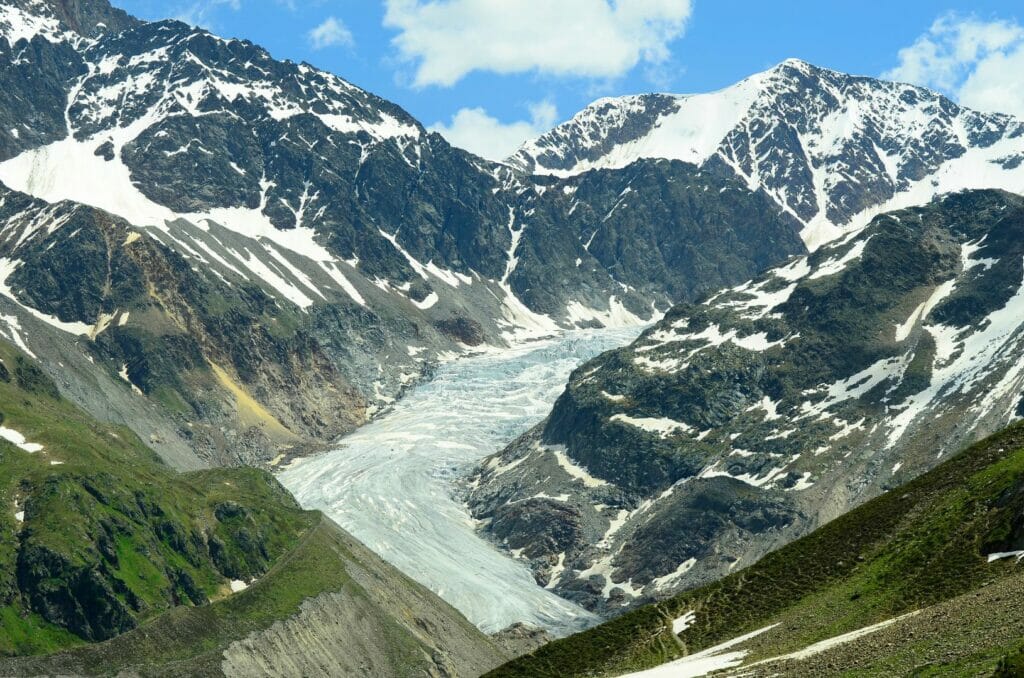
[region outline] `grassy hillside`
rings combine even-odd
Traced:
[[[23,354],[7,344],[0,344],[0,414],[7,439],[0,441],[0,549],[0,656],[44,653],[85,642],[105,640],[173,607],[203,605],[231,594],[230,581],[249,582],[262,576],[276,559],[293,548],[301,535],[319,520],[315,513],[303,511],[269,474],[251,469],[220,469],[180,475],[167,468],[127,429],[98,423],[58,396],[55,385]]]
[[[926,674],[991,672],[1001,660],[1010,672],[1021,662],[1019,621],[1000,606],[1020,605],[1016,592],[1024,592],[1024,568],[1011,558],[989,563],[987,554],[1024,549],[1024,425],[1016,425],[973,446],[923,476],[872,501],[719,582],[640,609],[584,633],[552,643],[489,674],[496,677],[588,676],[605,675],[652,667],[775,623],[779,625],[768,641],[751,645],[749,661],[797,651],[816,642],[993,586],[1011,593],[991,597],[991,607],[971,619],[994,618],[1007,633],[992,633],[977,641],[964,656],[950,651],[955,635],[972,630],[950,622],[931,645],[897,643],[885,655],[904,654],[906,666],[930,665]],[[678,637],[672,633],[672,621],[693,610],[696,621]],[[967,609],[959,602],[952,610]]]
[[[0,561],[0,675],[109,675],[126,670],[145,675],[237,675],[309,671],[301,663],[311,656],[324,667],[335,661],[336,672],[372,675],[478,675],[509,657],[458,613],[427,590],[397,572],[317,512],[303,511],[270,474],[254,469],[218,469],[179,474],[163,464],[130,430],[98,423],[60,397],[55,386],[24,353],[0,341]]]
[[[24,675],[57,674],[111,675],[126,671],[146,676],[250,675],[258,665],[260,674],[280,674],[282,664],[271,648],[239,671],[225,666],[225,657],[254,644],[265,644],[268,638],[258,635],[270,627],[282,631],[282,622],[300,613],[307,602],[327,592],[337,592],[337,604],[330,610],[331,624],[305,628],[316,642],[291,648],[299,656],[325,648],[332,656],[322,661],[349,662],[335,668],[338,675],[406,676],[434,674],[445,661],[452,676],[476,676],[503,660],[501,652],[464,618],[425,589],[395,571],[328,520],[322,517],[291,551],[254,585],[242,592],[201,607],[178,607],[110,641],[73,648],[55,655],[0,660],[0,674]],[[389,595],[398,603],[390,607],[384,599]],[[331,671],[322,663],[319,670]]]

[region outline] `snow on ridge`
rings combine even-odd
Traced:
[[[10,5],[0,5],[0,38],[6,38],[12,47],[21,40],[31,41],[34,37],[39,36],[52,43],[58,43],[73,39],[78,36],[61,29],[60,22],[51,14],[47,15],[31,13]],[[37,3],[41,11],[47,11],[44,3]]]
[[[84,53],[89,69],[73,86],[66,115],[69,135],[63,140],[24,152],[0,165],[0,179],[12,188],[49,202],[69,200],[102,209],[138,225],[162,227],[169,219],[184,218],[194,222],[208,218],[252,237],[255,233],[320,262],[334,259],[311,240],[312,228],[300,238],[294,229],[282,238],[263,213],[241,207],[215,209],[199,214],[177,214],[145,196],[134,183],[129,168],[120,160],[122,148],[171,115],[185,113],[197,118],[210,113],[198,106],[210,92],[229,102],[240,98],[261,103],[270,117],[279,120],[309,112],[330,128],[343,133],[366,132],[376,142],[399,138],[419,139],[423,133],[416,123],[375,107],[373,97],[334,75],[301,65],[293,76],[300,81],[305,97],[288,94],[275,80],[250,78],[253,68],[269,76],[269,72],[251,63],[243,75],[208,64],[187,46],[181,54],[170,54],[173,48],[197,38],[222,40],[202,30],[192,29],[188,34],[139,54],[98,54],[104,43],[92,43]],[[0,6],[0,31],[9,17],[28,17],[18,25],[47,22],[57,25],[57,20],[30,15],[12,7]],[[106,141],[112,142],[114,158],[109,162],[95,155],[95,148]],[[85,139],[77,132],[86,128],[98,130]],[[260,50],[266,61],[272,57]],[[192,73],[198,67],[201,75]]]
[[[684,95],[655,95],[673,101],[675,109],[661,115],[646,134],[630,141],[615,145],[599,158],[581,160],[567,170],[551,167],[538,163],[533,167],[536,173],[564,177],[576,175],[592,169],[620,169],[641,158],[674,159],[699,164],[713,156],[726,136],[742,119],[759,95],[766,73],[751,76],[736,84],[716,92]],[[526,143],[509,162],[521,166],[524,159],[547,153],[564,156],[564,152],[558,145],[558,138],[569,138],[584,151],[599,146],[616,127],[643,110],[647,95],[633,95],[625,97],[600,99],[584,109],[572,119],[538,139]]]
[[[271,182],[262,181],[263,197],[259,208],[215,208],[203,213],[178,214],[148,199],[132,182],[129,169],[117,158],[108,162],[94,154],[91,143],[69,138],[32,150],[0,164],[0,181],[14,189],[52,203],[67,200],[91,206],[121,217],[137,226],[153,228],[171,234],[170,224],[181,219],[202,227],[208,222],[214,222],[240,235],[262,243],[259,255],[243,249],[241,253],[235,252],[235,260],[250,273],[247,277],[267,282],[285,298],[304,309],[314,302],[308,295],[264,262],[264,253],[276,261],[275,267],[287,269],[289,278],[304,278],[276,249],[281,249],[303,257],[323,266],[326,273],[358,303],[362,298],[353,286],[341,283],[343,276],[338,269],[327,269],[329,263],[337,264],[336,258],[315,240],[315,231],[311,227],[301,226],[285,231],[277,229],[263,211]],[[200,254],[178,238],[172,238],[195,258]],[[309,291],[324,297],[307,279],[300,281]],[[239,268],[208,252],[214,258],[241,275]],[[82,329],[66,324],[59,329],[85,334]],[[33,311],[34,315],[52,324],[51,319]],[[0,293],[11,296],[5,288]]]
[[[1004,161],[1024,152],[1024,122],[999,114],[985,114],[957,106],[928,89],[824,70],[797,59],[791,59],[715,93],[688,95],[637,95],[596,101],[567,122],[523,146],[508,162],[535,173],[569,177],[594,169],[619,169],[642,159],[680,160],[702,165],[713,159],[728,166],[753,190],[763,189],[782,209],[803,224],[801,236],[810,251],[866,226],[879,213],[925,203],[940,194],[971,188],[1000,188],[1019,193],[1024,191],[1024,166],[1004,166]],[[848,185],[861,183],[850,174],[850,162],[879,164],[880,176],[891,189],[891,197],[857,212],[842,203]],[[926,133],[941,142],[967,149],[963,154],[951,152],[935,161],[920,140]],[[782,125],[798,137],[794,146],[774,141],[771,134]],[[928,173],[918,180],[900,174],[904,168],[924,162]],[[809,185],[791,185],[781,180],[791,172],[810,174]],[[631,118],[634,125],[650,124],[637,138],[623,132]],[[803,83],[808,78],[817,80],[820,96]],[[666,108],[651,124],[645,119]],[[772,152],[757,151],[768,143]]]

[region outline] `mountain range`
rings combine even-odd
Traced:
[[[530,565],[539,584],[625,625],[679,613],[693,587],[727,586],[778,561],[856,507],[930,472],[960,449],[1024,416],[1021,299],[1024,277],[1024,121],[973,111],[927,89],[830,71],[793,58],[716,93],[648,94],[600,100],[498,163],[453,147],[396,105],[309,64],[278,60],[260,47],[174,21],[142,22],[100,0],[3,0],[0,7],[0,308],[0,457],[7,505],[0,541],[0,657],[0,672],[298,673],[354,670],[323,647],[344,647],[370,674],[477,675],[544,640],[525,628],[489,639],[434,595],[410,581],[320,515],[300,510],[270,475],[244,466],[270,468],[321,449],[382,412],[439,365],[476,351],[509,348],[571,329],[650,325],[636,341],[577,368],[547,419],[473,470],[463,492],[482,535]],[[690,645],[672,628],[642,660],[590,656],[579,670],[641,669],[729,638],[738,625],[717,626]],[[372,620],[373,632],[353,640],[329,624],[340,615]],[[601,630],[510,666],[507,676],[588,639]],[[999,542],[1005,552],[1023,548],[1013,527]],[[33,407],[66,424],[49,428]],[[311,576],[319,561],[334,574]]]
[[[138,22],[98,0],[68,3],[8,2],[0,26],[9,56],[0,78],[11,95],[0,114],[0,180],[9,191],[43,200],[8,213],[3,248],[5,298],[30,332],[66,340],[69,329],[93,355],[87,378],[138,389],[155,406],[143,417],[110,410],[177,464],[260,463],[304,450],[363,423],[435,364],[481,344],[504,345],[571,327],[645,322],[671,306],[743,280],[854,226],[892,203],[918,201],[968,184],[1012,189],[1019,180],[1023,127],[1009,117],[971,112],[923,89],[846,76],[791,60],[722,92],[688,97],[646,96],[599,102],[523,149],[506,164],[487,162],[450,146],[398,107],[308,64],[281,63],[252,43],[224,39],[175,21]],[[111,224],[78,231],[74,220],[36,218],[40,210],[73,210]],[[66,362],[53,353],[43,363]]]
[[[501,345],[569,327],[643,322],[672,301],[741,279],[803,248],[792,219],[772,212],[767,195],[742,190],[737,181],[697,174],[691,166],[642,169],[643,196],[660,212],[650,221],[614,211],[630,177],[597,177],[554,185],[456,150],[396,106],[312,66],[278,61],[252,43],[225,40],[178,22],[136,23],[95,0],[75,4],[78,14],[119,17],[98,33],[77,33],[62,4],[26,2],[5,5],[3,87],[13,93],[0,114],[0,178],[7,190],[45,200],[10,214],[2,255],[11,309],[85,338],[107,372],[159,405],[138,433],[157,437],[166,457],[197,456],[193,463],[254,463],[349,430],[385,406],[432,364],[484,343]],[[34,218],[39,209],[78,210],[101,210],[115,231],[88,237],[70,221]],[[68,295],[60,282],[70,276],[90,282]],[[63,244],[50,250],[40,227]],[[572,194],[579,189],[590,197],[582,209]],[[240,390],[252,406],[231,406]],[[678,174],[701,185],[673,186]]]

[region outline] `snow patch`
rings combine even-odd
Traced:
[[[1017,562],[1024,560],[1024,550],[1017,550],[1019,551],[1000,552],[992,553],[987,556],[987,562],[991,563],[1002,559],[1015,558]]]
[[[3,333],[11,339],[15,345],[32,358],[39,359],[29,348],[22,335],[22,330],[19,319],[15,316],[11,315],[0,315],[0,321],[7,326],[8,331]]]
[[[577,301],[570,302],[566,307],[566,311],[569,322],[575,325],[584,325],[596,321],[606,328],[617,328],[639,326],[657,320],[657,315],[649,320],[642,319],[625,308],[614,294],[609,299],[607,312],[590,308]]]
[[[623,413],[619,413],[612,416],[609,420],[623,423],[658,435],[662,438],[666,438],[670,435],[674,434],[678,432],[687,433],[695,431],[693,427],[683,422],[676,421],[665,417],[656,418],[650,417],[632,417]]]
[[[727,669],[739,666],[750,652],[747,650],[725,652],[733,647],[746,642],[778,626],[778,624],[773,624],[680,659],[675,660],[647,670],[622,675],[621,678],[699,678],[713,672]]]
[[[672,626],[673,633],[677,635],[688,629],[696,620],[696,612],[692,610],[682,616],[675,619]]]
[[[26,452],[33,454],[43,450],[44,446],[40,444],[28,442],[24,435],[17,431],[8,427],[0,426],[0,438],[12,444]]]
[[[583,467],[578,465],[570,459],[562,447],[547,448],[554,456],[559,466],[573,478],[582,481],[583,485],[590,488],[609,485],[609,483],[593,476]]]
[[[413,299],[410,299],[411,303],[419,309],[422,310],[426,310],[434,306],[439,300],[437,293],[432,291],[421,301],[417,301]]]
[[[656,589],[660,589],[667,585],[673,583],[692,569],[698,560],[692,557],[681,563],[674,571],[662,576],[652,579],[651,583]]]
[[[6,282],[10,276],[22,262],[18,261],[13,261],[7,258],[0,258],[0,294],[7,297],[26,311],[38,319],[62,331],[77,335],[88,336],[93,327],[81,322],[65,322],[54,316],[44,313],[22,303],[16,297]]]

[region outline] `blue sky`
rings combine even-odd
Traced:
[[[114,0],[115,4],[144,19],[182,18],[226,37],[246,38],[265,47],[276,57],[309,62],[395,102],[457,144],[489,157],[501,157],[522,141],[571,116],[598,97],[649,91],[696,92],[716,90],[792,56],[845,72],[897,78],[936,88],[973,107],[1024,115],[1024,8],[1018,0],[887,0],[785,1],[721,0],[266,0]]]

